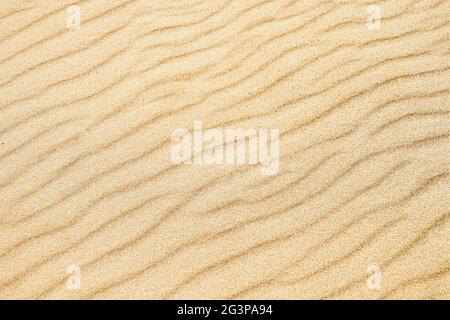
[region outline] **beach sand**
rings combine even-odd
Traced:
[[[450,204],[449,172],[450,2],[446,0],[327,1],[257,0],[218,0],[0,1],[0,275],[0,299],[450,299]],[[262,174],[262,163],[180,164],[173,161],[173,133],[184,128],[192,134],[195,122],[203,124],[202,130],[224,135],[227,129],[245,129],[254,132],[279,132],[278,167],[269,175]]]

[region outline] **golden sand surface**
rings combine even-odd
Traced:
[[[444,0],[327,1],[323,0],[84,0],[78,1],[0,0],[0,299],[441,299],[450,299],[450,203],[449,173],[450,1]],[[172,160],[173,134],[179,127],[193,132],[195,120],[219,133],[227,129],[279,129],[279,168],[274,175],[261,174],[261,164],[177,164]]]

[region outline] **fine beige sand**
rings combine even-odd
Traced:
[[[450,299],[450,202],[449,173],[450,1],[444,0],[327,1],[323,0],[88,0],[80,1],[0,0],[0,299]],[[278,174],[263,176],[258,165],[176,165],[171,160],[172,134],[178,127],[193,131],[194,121],[203,121],[203,128],[279,129],[280,153]],[[72,4],[80,7],[80,28],[74,28],[73,11],[67,11]],[[370,4],[380,6],[381,22],[371,18]]]

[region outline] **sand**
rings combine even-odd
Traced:
[[[0,293],[1,299],[450,299],[449,147],[450,4],[447,0],[325,1],[254,0],[100,1],[0,1]],[[223,138],[227,129],[276,130],[279,142],[277,169],[265,176],[261,162],[223,163],[173,162],[176,129],[192,134],[196,120],[204,130]]]

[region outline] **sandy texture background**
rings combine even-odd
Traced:
[[[14,1],[0,0],[0,298],[63,299],[143,298],[148,299],[234,298],[303,299],[446,299],[450,298],[449,205],[449,28],[450,2],[446,0],[327,1],[257,0],[168,0]],[[275,176],[263,176],[256,165],[231,166],[174,165],[171,160],[171,134],[177,127],[192,130],[194,121],[203,121],[204,128],[278,128],[280,132],[280,170]],[[368,28],[369,4],[381,7],[381,30]],[[80,6],[80,29],[70,30],[67,25],[70,5]],[[69,286],[74,276],[82,276],[79,290]],[[381,281],[379,289],[366,285],[375,277]]]

